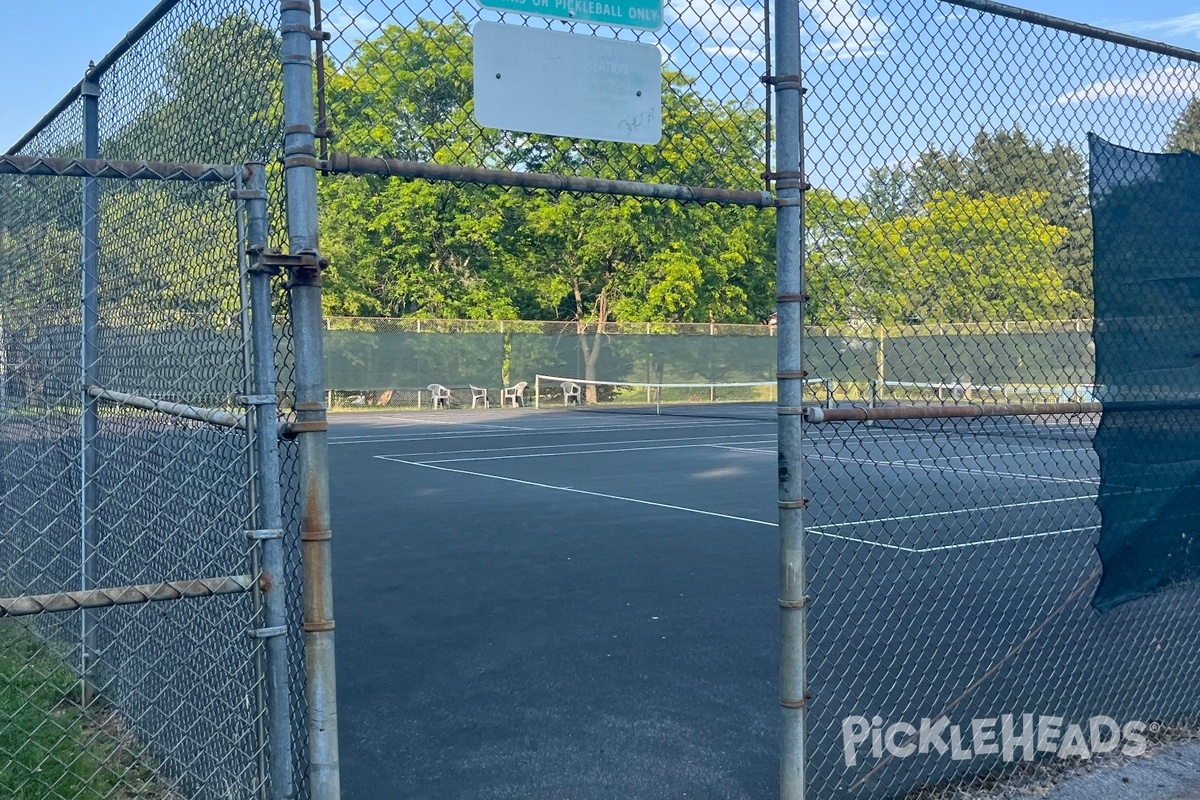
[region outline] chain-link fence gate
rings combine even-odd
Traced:
[[[285,126],[284,93],[290,85],[300,115],[312,68],[297,56],[312,47],[307,5],[239,2],[162,2],[0,161],[0,638],[1,794],[21,798],[179,797],[184,798],[337,797],[337,769],[328,570],[329,530],[325,481],[319,302],[320,261],[304,224],[304,161],[288,160],[304,130]]]
[[[1046,769],[1085,750],[1117,749],[1149,731],[1123,726],[1192,724],[1196,595],[1182,589],[1100,616],[1087,605],[1095,579],[1096,394],[1088,331],[1054,322],[1092,316],[1086,133],[1142,149],[1196,147],[1198,55],[977,0],[813,3],[671,3],[662,30],[634,32],[447,3],[165,1],[3,160],[0,209],[3,586],[6,639],[11,690],[3,721],[18,790],[29,796],[90,797],[138,790],[191,797],[338,796],[321,336],[319,216],[334,275],[392,245],[345,214],[393,191],[415,209],[410,224],[438,228],[440,209],[513,208],[536,196],[581,225],[635,219],[669,248],[675,219],[702,214],[726,231],[775,211],[760,234],[776,241],[782,640],[782,797],[933,796],[962,779],[976,787]],[[663,141],[648,147],[504,132],[479,126],[472,115],[471,26],[480,19],[655,44],[664,55]],[[510,213],[489,234],[568,236],[570,225],[533,224]],[[828,394],[802,443],[806,383],[816,379]],[[801,364],[802,323],[842,332],[813,339],[808,365]],[[425,244],[448,250],[459,230]]]

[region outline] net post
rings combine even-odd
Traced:
[[[82,180],[81,263],[81,345],[80,358],[82,393],[80,439],[81,498],[80,587],[84,592],[95,588],[98,576],[96,553],[98,542],[97,517],[99,502],[97,479],[98,457],[96,447],[99,425],[98,399],[89,394],[88,388],[98,382],[99,338],[99,211],[100,187],[98,178],[90,177]],[[83,707],[87,708],[97,694],[95,676],[99,654],[95,616],[84,609],[81,613],[81,644],[80,655]],[[90,66],[80,86],[83,114],[83,158],[100,158],[99,115],[100,85],[94,78]]]
[[[535,409],[540,409],[540,374],[535,374],[535,392],[534,405]]]
[[[781,712],[779,767],[780,800],[804,800],[806,795],[807,613],[807,571],[803,523],[803,419],[793,411],[803,405],[803,321],[805,300],[803,267],[804,211],[803,131],[799,3],[795,0],[775,0],[775,74],[771,78],[775,99],[777,133],[775,191],[777,274],[777,377],[778,475],[780,650],[779,692]]]
[[[314,124],[312,8],[308,0],[280,0],[281,59],[284,123],[284,172],[289,253],[298,263],[290,268],[290,302],[295,349],[295,405],[297,421],[307,428],[296,436],[301,486],[301,538],[303,577],[309,783],[311,800],[341,800],[336,679],[328,461],[323,355],[322,264],[318,249],[317,167]]]

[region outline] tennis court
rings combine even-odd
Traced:
[[[580,798],[649,797],[762,798],[776,792],[778,643],[775,418],[772,404],[642,409],[525,409],[336,415],[331,424],[333,498],[337,543],[339,664],[344,774],[348,796]],[[1057,432],[1013,422],[924,421],[907,428],[883,425],[810,426],[806,472],[814,477],[807,522],[812,603],[810,746],[815,796],[886,796],[910,786],[918,759],[891,765],[864,787],[846,788],[863,775],[842,766],[841,717],[861,713],[907,719],[937,713],[1068,599],[1018,657],[1037,663],[1039,643],[1084,653],[1089,632],[1077,624],[1091,594],[1075,591],[1093,568],[1098,470],[1089,439],[1094,419],[1066,419]],[[1004,667],[967,702],[987,709],[1016,696],[1027,711],[1063,694],[1063,674],[1039,676]],[[1095,700],[1076,691],[1072,708]]]

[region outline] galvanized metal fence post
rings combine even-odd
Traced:
[[[284,107],[284,156],[291,283],[291,306],[295,351],[295,420],[301,477],[301,533],[304,585],[304,627],[307,676],[308,736],[310,790],[313,800],[339,800],[340,788],[336,692],[327,447],[321,287],[321,262],[318,250],[317,167],[315,146],[312,41],[319,34],[312,27],[312,10],[307,0],[281,1],[282,63]]]
[[[82,180],[81,259],[81,355],[80,498],[80,588],[84,591],[95,588],[98,569],[97,553],[98,539],[97,520],[98,498],[96,440],[99,428],[98,399],[89,394],[88,388],[96,383],[99,354],[99,181],[92,176]],[[100,85],[92,79],[92,65],[80,85],[83,114],[83,158],[100,158],[99,109]],[[98,639],[93,612],[85,610],[81,612],[81,697],[84,707],[88,706],[97,690],[95,675],[98,656]]]
[[[271,281],[278,268],[261,264],[261,258],[268,245],[266,176],[263,163],[247,163],[245,189],[240,195],[245,201],[253,360],[253,395],[245,398],[246,405],[254,409],[254,449],[256,466],[257,528],[249,535],[260,543],[264,627],[255,634],[264,639],[267,656],[267,707],[270,753],[269,757],[270,797],[283,800],[294,797],[290,689],[287,638],[287,586],[283,537],[281,467],[277,429],[277,391]]]
[[[806,184],[802,167],[802,98],[798,0],[775,0],[776,73],[771,80],[775,91],[777,136],[775,170],[777,245],[777,354],[779,459],[778,468],[780,553],[781,658],[780,663],[780,701],[782,709],[780,768],[780,797],[784,800],[802,800],[805,796],[806,622],[807,588],[803,525],[802,395],[804,374],[802,353],[804,292],[803,267],[803,201]]]

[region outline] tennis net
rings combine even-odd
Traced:
[[[873,418],[856,423],[877,430],[905,430],[917,436],[934,438],[947,437],[1030,438],[1046,440],[1089,441],[1094,437],[1100,416],[1096,412],[1056,410],[1052,413],[1028,413],[1032,408],[1065,406],[1071,404],[1096,405],[1098,392],[1094,385],[1057,385],[1026,383],[999,385],[981,385],[957,382],[871,381],[862,399],[848,399],[839,392],[832,392],[824,408],[909,409],[918,412],[927,411],[929,415],[895,418]],[[967,406],[981,411],[977,416],[959,415]],[[1023,407],[1021,413],[1009,413],[1008,408]]]
[[[1019,383],[995,385],[979,385],[965,382],[871,381],[869,386],[868,401],[873,404],[883,404],[891,402],[958,403],[1043,403],[1094,402],[1096,393],[1093,385],[1058,385],[1027,383]]]
[[[563,407],[578,411],[763,420],[774,420],[777,397],[776,382],[730,382],[690,383],[601,381],[538,374],[534,383],[535,406],[546,408]],[[806,379],[805,384],[805,404],[826,405],[832,398],[832,382],[822,379]]]

